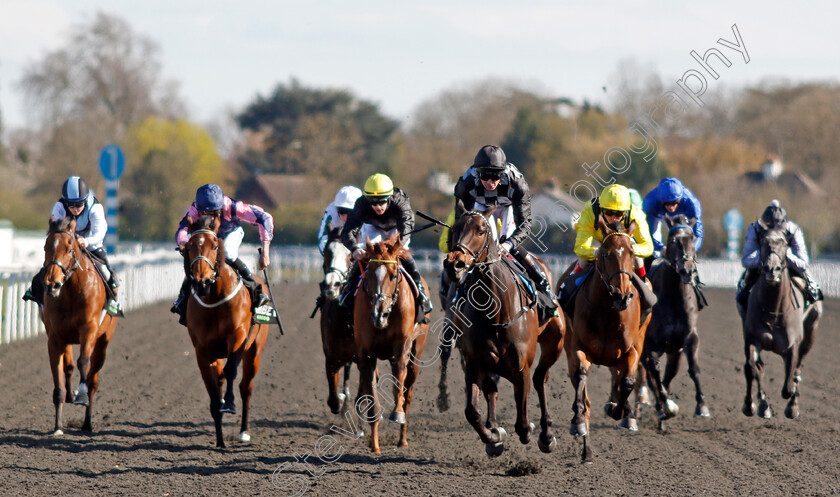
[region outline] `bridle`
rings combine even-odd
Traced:
[[[696,263],[696,255],[689,256],[685,251],[684,247],[680,241],[680,237],[671,235],[674,231],[682,229],[692,230],[691,226],[685,225],[675,225],[669,228],[669,237],[668,244],[669,248],[666,260],[667,263],[671,265],[678,274],[681,274],[680,271],[685,271],[688,275],[688,271],[684,268],[686,263],[692,261]],[[682,255],[680,258],[675,252],[677,251],[671,249],[672,244],[675,248],[679,247]],[[696,267],[689,276],[692,276],[692,281],[695,272],[697,272]],[[693,231],[690,232],[693,236]]]
[[[601,280],[607,288],[610,295],[612,296],[621,295],[621,291],[610,283],[615,276],[622,274],[628,275],[632,281],[633,273],[626,270],[618,269],[605,278],[603,272],[596,260],[595,268]],[[613,232],[605,236],[602,241],[602,245],[609,238],[613,236],[623,236],[632,239],[632,238],[629,234],[622,232]],[[606,256],[598,258],[602,259]]]
[[[367,272],[370,268],[370,263],[389,264],[397,264],[397,279],[394,292],[389,296],[378,291],[371,295],[366,286],[364,286],[365,290],[369,295],[369,302],[372,310],[376,310],[376,304],[382,304],[383,306],[386,299],[390,298],[390,303],[387,309],[383,309],[382,314],[389,315],[398,299],[400,294],[400,289],[399,289],[402,277],[402,272],[398,260],[376,259],[370,259],[368,262],[368,266],[364,273],[367,274]],[[377,290],[381,289],[381,284],[377,286]]]
[[[43,267],[46,271],[52,264],[58,266],[62,271],[66,280],[69,280],[72,275],[76,270],[81,268],[80,259],[75,250],[75,235],[69,231],[63,230],[51,232],[61,235],[66,235],[71,238],[71,242],[70,252],[72,257],[72,261],[70,269],[68,269],[58,260],[54,259],[45,263]]]
[[[481,260],[482,257],[487,255],[489,252],[491,241],[490,230],[484,235],[484,241],[481,248],[477,253],[472,250],[463,243],[459,242],[454,246],[453,251],[458,250],[465,254],[470,256],[471,259],[466,264],[468,272],[475,264],[475,266],[491,264],[496,262],[500,259],[488,260]],[[478,216],[484,220],[483,216],[480,212],[472,210],[464,213],[463,216]]]
[[[208,258],[202,255],[199,255],[192,259],[189,265],[190,271],[186,276],[193,281],[192,268],[197,262],[202,261],[207,263],[213,271],[213,275],[210,280],[210,284],[214,284],[218,276],[216,269],[216,261],[212,261]],[[189,240],[190,241],[196,236],[200,234],[207,234],[212,235],[214,239],[218,240],[218,236],[214,231],[206,229],[200,229],[191,233]]]

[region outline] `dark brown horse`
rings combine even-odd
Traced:
[[[320,329],[328,384],[328,405],[332,413],[338,414],[349,396],[349,385],[350,368],[355,359],[356,347],[350,313],[339,306],[340,290],[348,275],[351,253],[341,242],[338,230],[331,230],[324,251],[323,269],[325,277],[321,285],[323,298],[321,305]],[[338,392],[339,374],[344,368],[344,381],[342,390]]]
[[[451,309],[454,325],[460,335],[459,342],[465,368],[466,398],[465,416],[482,441],[489,456],[494,457],[503,453],[506,432],[495,420],[496,384],[492,375],[504,377],[513,384],[517,414],[515,428],[521,443],[527,444],[534,428],[527,415],[527,403],[531,385],[530,372],[539,342],[541,351],[540,359],[533,378],[541,410],[541,431],[538,441],[539,448],[545,453],[556,449],[556,440],[551,431],[552,422],[548,410],[545,388],[549,369],[561,354],[566,323],[556,316],[540,327],[537,309],[515,275],[500,258],[488,220],[492,212],[469,211],[460,215],[452,229],[452,250],[447,256],[445,266],[459,296]],[[488,413],[486,423],[482,424],[478,403],[482,391],[487,399]],[[550,277],[550,269],[540,260],[544,273]]]
[[[186,274],[191,283],[191,294],[188,301],[186,315],[188,331],[196,352],[196,360],[210,398],[210,412],[215,424],[217,447],[225,448],[222,432],[222,412],[235,413],[233,386],[240,359],[243,364],[243,376],[239,385],[242,404],[242,419],[239,439],[242,443],[250,441],[248,430],[249,405],[253,387],[253,380],[259,368],[260,356],[268,336],[268,325],[252,324],[251,303],[249,293],[233,268],[226,263],[223,240],[218,237],[219,219],[214,216],[203,216],[189,227],[189,240],[184,248]],[[227,386],[222,406],[222,386],[226,380]]]
[[[788,249],[787,237],[784,229],[762,228],[759,236],[760,246],[761,276],[750,292],[747,309],[738,308],[743,321],[744,349],[746,358],[745,373],[747,388],[742,412],[748,416],[756,415],[756,404],[752,398],[752,383],[757,383],[758,415],[764,418],[771,418],[773,413],[761,384],[764,373],[764,364],[760,355],[763,349],[773,352],[783,357],[785,368],[785,379],[782,390],[782,397],[789,400],[784,414],[794,420],[800,413],[798,405],[799,389],[803,359],[813,345],[819,320],[823,310],[821,301],[806,306],[801,289],[792,281],[787,264],[786,254]]]
[[[114,334],[117,318],[107,314],[103,309],[107,296],[105,285],[97,272],[91,259],[84,255],[75,235],[76,220],[71,217],[67,217],[57,222],[51,219],[45,246],[44,281],[45,291],[42,315],[47,334],[50,365],[54,383],[53,400],[55,407],[55,435],[63,435],[62,409],[65,401],[87,406],[82,431],[92,431],[91,418],[95,394],[99,384],[98,373],[104,364],[108,345]],[[74,368],[72,344],[80,344],[80,351],[77,363],[80,375],[80,381],[75,399],[71,394],[71,379]]]
[[[379,397],[386,394],[379,389],[389,383],[393,386],[394,408],[388,420],[401,425],[398,447],[407,447],[407,426],[406,417],[412,398],[412,389],[419,372],[418,360],[422,354],[429,328],[429,324],[415,324],[415,301],[412,287],[405,272],[400,266],[399,259],[407,250],[401,246],[398,233],[391,238],[374,244],[367,242],[366,253],[368,260],[362,283],[354,302],[354,325],[357,363],[360,374],[360,396],[356,404],[357,413],[371,425],[370,451],[380,453],[378,430],[381,413]],[[382,375],[377,381],[376,360],[390,360],[392,368],[392,375]],[[424,280],[423,287],[428,288]]]
[[[599,219],[599,228],[604,235],[595,263],[594,273],[583,284],[575,296],[574,307],[574,319],[565,341],[569,375],[575,392],[570,434],[583,438],[582,462],[592,462],[592,452],[589,440],[590,402],[586,388],[589,369],[592,363],[610,367],[612,382],[610,399],[605,406],[606,414],[616,420],[622,420],[621,427],[637,431],[637,423],[627,399],[634,388],[638,364],[642,354],[646,328],[650,318],[641,323],[641,306],[638,291],[631,280],[635,277],[632,233],[637,229],[634,221],[626,229],[617,224],[606,225]]]
[[[679,369],[681,357],[685,353],[689,375],[695,384],[696,402],[695,416],[705,418],[710,417],[700,382],[700,370],[698,360],[699,336],[697,332],[697,321],[699,309],[697,289],[698,275],[695,257],[695,236],[693,231],[694,219],[688,219],[684,214],[670,218],[665,216],[665,223],[669,230],[667,246],[663,261],[656,267],[651,277],[654,292],[658,298],[646,333],[642,363],[648,373],[647,380],[653,392],[661,431],[665,431],[665,420],[674,417],[680,408],[669,396],[669,386]],[[662,354],[668,355],[663,378],[659,365]]]

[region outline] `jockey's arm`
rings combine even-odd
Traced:
[[[644,212],[636,207],[631,207],[631,221],[635,221],[637,226],[632,236],[635,242],[633,246],[633,252],[636,257],[645,258],[651,256],[654,250],[654,245]]]
[[[748,225],[742,253],[742,266],[748,269],[757,269],[760,265],[760,247],[759,245],[755,227],[755,223]]]
[[[98,203],[94,203],[90,210],[89,216],[90,230],[85,239],[87,247],[99,247],[104,241],[108,228],[103,206]]]
[[[514,194],[511,199],[513,206],[514,220],[516,229],[507,241],[512,245],[511,249],[514,249],[524,242],[531,234],[531,197],[527,183],[523,179],[517,182]]]
[[[594,227],[595,217],[591,205],[587,205],[583,210],[575,226],[576,234],[574,253],[583,260],[591,261],[595,259],[595,254],[597,247],[593,246],[596,236],[596,231]]]
[[[272,216],[260,207],[242,202],[233,202],[227,197],[225,197],[225,205],[227,208],[229,200],[232,209],[235,203],[235,211],[231,214],[239,219],[248,223],[259,227],[260,239],[262,243],[266,248],[272,239],[274,226]]]
[[[179,223],[175,236],[175,240],[178,247],[183,248],[189,240],[189,236],[188,232],[190,224],[196,219],[198,218],[198,212],[194,205],[191,205],[187,210]]]
[[[348,215],[347,219],[341,232],[341,240],[347,249],[353,252],[358,249],[364,248],[364,244],[359,244],[358,240],[364,220],[361,213],[367,203],[361,200],[356,203],[354,208]]]
[[[803,233],[800,227],[794,223],[790,222],[789,225],[792,229],[790,230],[791,234],[789,242],[789,247],[786,255],[789,265],[793,266],[801,272],[803,272],[807,270],[809,266],[809,259]]]
[[[318,247],[321,254],[323,255],[326,245],[329,233],[328,234],[329,228],[332,218],[328,211],[325,211],[321,221],[318,233],[318,241],[319,239]]]

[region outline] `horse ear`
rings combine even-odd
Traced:
[[[760,218],[756,221],[757,226],[760,228],[760,232],[766,231],[768,228],[765,222]]]
[[[49,230],[51,232],[56,230],[57,221],[55,220],[54,216],[50,216],[50,218],[48,222]]]
[[[666,225],[669,229],[674,226],[674,222],[673,221],[668,215],[664,216],[664,221]]]
[[[455,215],[456,219],[463,215],[466,210],[465,206],[462,200],[460,198],[456,200],[455,211]]]
[[[374,247],[370,240],[370,237],[366,237],[366,250],[369,254],[370,253],[372,252]]]
[[[695,226],[696,222],[696,218],[692,218],[688,220],[688,225],[693,228]]]
[[[637,223],[634,219],[624,231],[627,234],[632,236],[638,227]]]
[[[67,229],[70,233],[75,233],[75,230],[77,223],[75,218],[72,218],[68,224]]]
[[[492,216],[497,209],[498,206],[494,205],[490,207],[484,212],[482,214],[485,219],[489,221],[491,216]]]
[[[599,216],[598,221],[598,228],[605,234],[603,235],[608,235],[614,233],[615,231],[606,224],[602,216]]]

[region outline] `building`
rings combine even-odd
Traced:
[[[546,221],[555,226],[566,227],[573,230],[573,226],[585,206],[583,203],[560,189],[556,180],[552,180],[543,188],[538,190],[532,194],[531,207],[532,216],[535,224],[542,224]],[[534,226],[535,231],[539,226]]]
[[[795,196],[805,195],[818,197],[826,195],[826,192],[812,179],[807,175],[803,173],[794,171],[785,171],[785,167],[780,159],[771,153],[762,164],[760,171],[753,171],[745,173],[741,179],[747,188],[756,187],[774,186],[786,191]]]
[[[236,193],[236,199],[257,205],[269,210],[290,205],[307,203],[328,204],[334,197],[336,191],[328,191],[328,179],[307,175],[271,174],[257,175],[250,181],[244,183]]]

